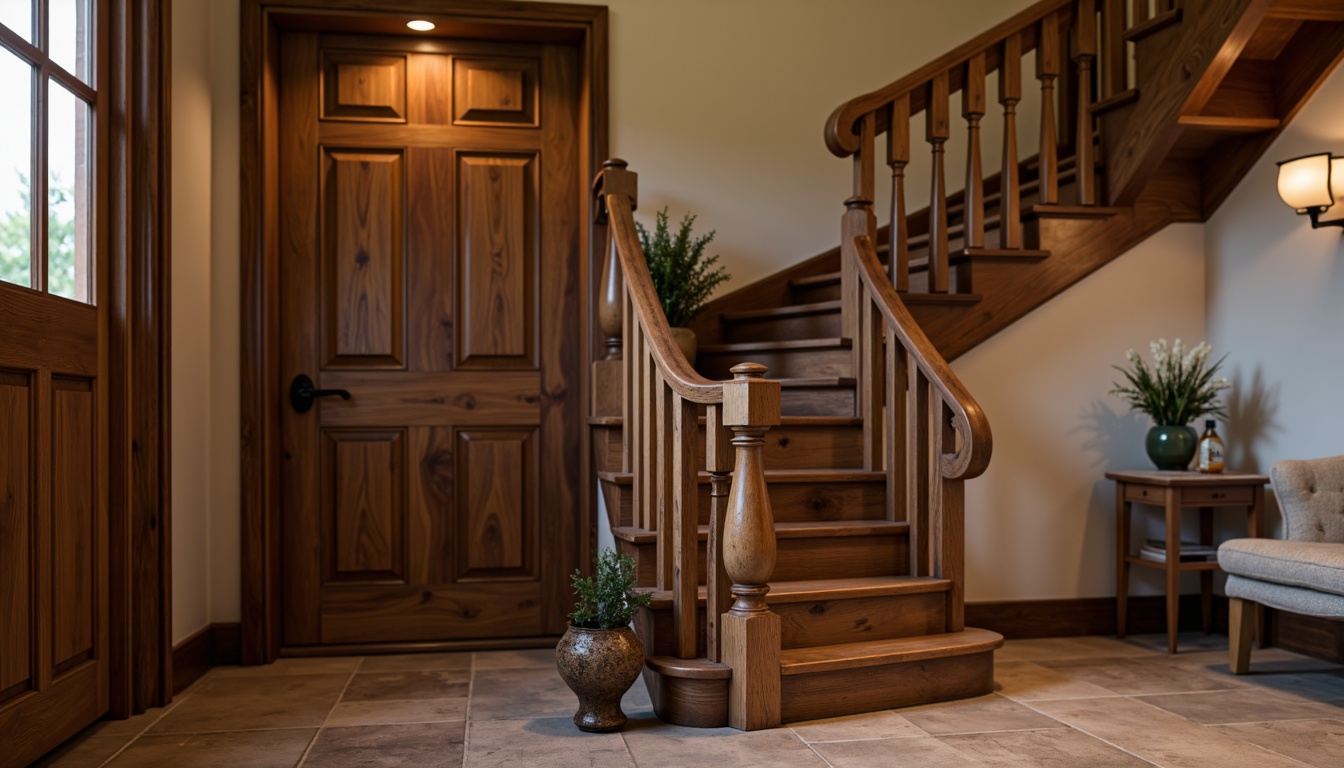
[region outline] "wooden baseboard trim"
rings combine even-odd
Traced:
[[[1116,631],[1116,597],[967,603],[965,607],[965,625],[996,631],[1009,639],[1095,635],[1114,635]],[[1160,633],[1166,631],[1165,596],[1130,597],[1127,629],[1130,634]],[[1179,628],[1183,631],[1198,631],[1202,625],[1200,597],[1196,595],[1181,595]],[[1225,635],[1227,626],[1226,597],[1214,596],[1214,630]]]
[[[333,644],[318,646],[282,646],[279,654],[283,657],[312,657],[393,654],[425,652],[457,652],[483,650],[504,650],[554,648],[562,636],[547,636],[493,639],[487,640],[434,641],[418,641],[373,643]]]
[[[179,694],[199,679],[214,666],[227,665],[236,665],[240,663],[240,649],[241,627],[240,623],[218,623],[208,625],[174,646],[172,654],[172,673],[173,695]]]

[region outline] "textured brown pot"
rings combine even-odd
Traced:
[[[581,730],[593,732],[607,732],[619,730],[628,721],[620,706],[621,699],[641,672],[645,661],[643,645],[631,628],[605,629],[588,629],[570,625],[556,649],[557,666],[561,676],[578,698],[580,706],[572,719]]]
[[[690,329],[682,327],[671,327],[670,329],[675,341],[689,364],[694,365],[696,360],[698,345],[697,335]]]

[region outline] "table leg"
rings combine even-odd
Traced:
[[[1213,632],[1213,571],[1200,571],[1201,591],[1202,623],[1203,632],[1207,635]],[[1200,545],[1211,545],[1213,541],[1213,509],[1209,507],[1200,508]]]
[[[1124,483],[1117,482],[1116,494],[1117,548],[1116,562],[1117,624],[1117,638],[1123,638],[1127,630],[1127,603],[1129,564],[1127,560],[1130,534],[1130,513],[1132,505],[1124,500]]]
[[[1166,541],[1166,580],[1167,626],[1169,653],[1173,654],[1177,653],[1177,638],[1179,626],[1180,574],[1180,552],[1181,510],[1176,489],[1167,487],[1165,497]]]

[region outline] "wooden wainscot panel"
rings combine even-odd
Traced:
[[[405,536],[405,434],[398,431],[325,430],[323,462],[329,508],[329,549],[327,582],[406,582]]]
[[[91,379],[53,377],[51,397],[52,485],[51,507],[52,540],[61,544],[53,547],[51,604],[53,621],[51,640],[53,674],[58,675],[93,657],[96,615],[94,609],[95,535],[94,461],[96,436],[94,416],[94,393]]]
[[[459,367],[497,369],[537,369],[536,328],[537,323],[536,292],[533,276],[537,270],[536,209],[536,157],[532,155],[495,155],[463,153],[458,156],[457,198],[458,202],[457,330]]]
[[[324,293],[325,368],[403,368],[405,343],[403,332],[404,259],[403,156],[400,151],[328,148],[324,151],[322,200],[324,243],[323,277],[327,289]]]
[[[456,433],[456,473],[459,478],[457,504],[454,510],[457,531],[456,576],[457,581],[509,578],[537,579],[537,538],[538,534],[536,460],[536,429],[489,429],[461,430]]]
[[[407,112],[406,79],[406,56],[400,55],[325,50],[322,54],[322,119],[370,122],[405,122]]]
[[[539,62],[535,59],[511,58],[476,59],[459,57],[454,60],[453,73],[454,123],[458,125],[538,126],[537,98]]]
[[[32,599],[34,584],[34,563],[30,558],[34,528],[30,457],[34,449],[31,413],[33,401],[30,374],[0,371],[0,453],[6,458],[0,464],[0,704],[35,688],[36,681],[33,650]]]

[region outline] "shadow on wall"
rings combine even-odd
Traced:
[[[1278,410],[1278,385],[1266,386],[1263,369],[1257,364],[1248,381],[1240,367],[1235,368],[1229,379],[1233,385],[1226,395],[1227,466],[1238,471],[1259,472],[1267,471],[1268,467],[1262,466],[1259,450],[1273,434],[1283,430],[1274,418]]]
[[[1095,400],[1090,403],[1080,418],[1080,424],[1072,432],[1087,435],[1082,450],[1094,456],[1092,467],[1105,471],[1147,466],[1147,461],[1143,446],[1146,435],[1151,425],[1149,419],[1143,414],[1127,410],[1120,411],[1119,399],[1111,401]]]

